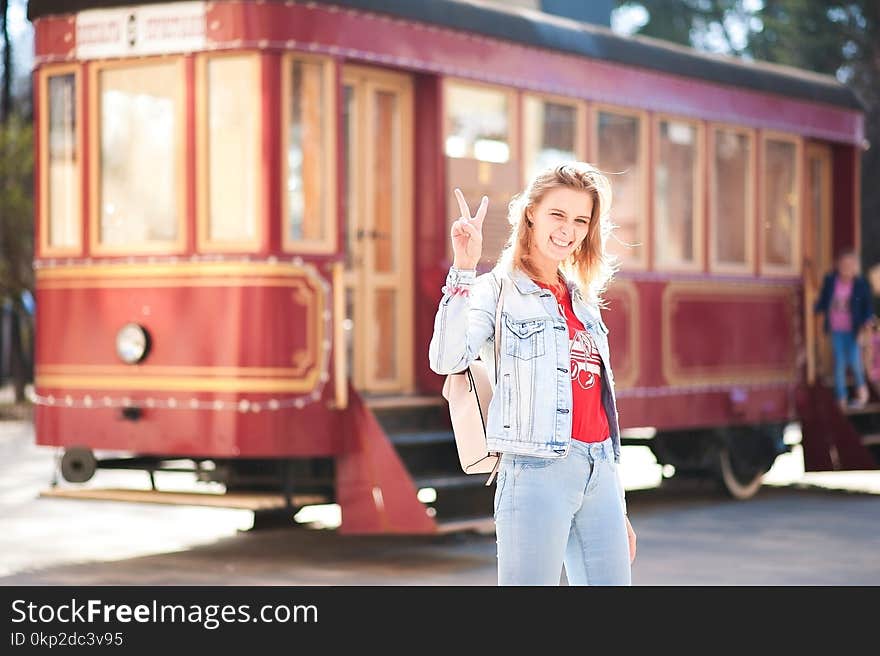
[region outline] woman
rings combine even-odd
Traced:
[[[866,376],[868,384],[873,386],[874,394],[880,394],[880,263],[872,266],[868,271],[867,277],[871,289],[873,300],[873,316],[868,322],[865,330],[867,334],[865,340],[865,352],[864,359],[866,363]]]
[[[872,316],[870,287],[866,279],[859,274],[859,261],[856,252],[849,249],[838,256],[836,269],[825,275],[820,295],[814,306],[814,313],[824,313],[824,331],[831,334],[834,363],[835,395],[842,410],[847,409],[846,367],[852,368],[856,386],[856,398],[849,406],[857,408],[862,407],[868,402],[869,394],[865,379],[859,342],[862,329]]]
[[[455,190],[461,214],[451,227],[454,258],[435,320],[429,355],[431,369],[444,375],[463,370],[479,355],[494,367],[495,314],[503,283],[498,376],[487,417],[487,447],[501,453],[494,500],[499,585],[558,585],[563,565],[570,585],[630,585],[637,539],[626,515],[625,492],[619,477],[620,435],[607,335],[600,313],[601,295],[615,271],[604,245],[612,228],[608,215],[612,193],[607,178],[590,164],[574,162],[543,170],[509,203],[510,238],[494,270],[478,277],[475,270],[482,252],[482,227],[488,205],[485,195],[473,217],[460,190]]]

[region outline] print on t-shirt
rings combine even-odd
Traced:
[[[576,380],[583,389],[590,389],[599,382],[601,371],[601,357],[592,339],[586,331],[577,331],[571,342],[571,373],[572,381]]]
[[[586,330],[576,330],[570,340],[571,363],[570,368],[572,380],[577,382],[582,389],[587,390],[592,388],[599,383],[602,365],[601,357],[592,339]],[[558,308],[561,316],[566,317],[564,305],[558,303]]]
[[[852,330],[851,302],[853,284],[853,280],[845,281],[839,278],[835,282],[829,315],[830,326],[833,331],[848,332]]]
[[[850,305],[851,291],[842,286],[835,291],[839,291],[843,289],[842,293],[837,293],[833,296],[831,310],[832,312],[849,313],[851,312]]]

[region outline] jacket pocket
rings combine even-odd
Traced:
[[[499,507],[507,476],[507,470],[501,464],[496,479],[496,488],[494,496],[493,509],[493,516],[497,517]]]
[[[529,360],[545,355],[545,333],[546,323],[545,319],[514,320],[508,315],[504,315],[504,324],[505,353],[522,360]]]
[[[503,409],[503,428],[510,428],[511,391],[510,384],[510,374],[504,374],[503,379],[502,393]]]

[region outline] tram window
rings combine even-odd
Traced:
[[[654,243],[655,261],[658,268],[675,269],[698,269],[701,265],[701,244],[699,186],[699,147],[700,137],[698,125],[687,121],[661,118],[657,123],[657,151],[655,165],[654,196]]]
[[[607,243],[608,251],[620,258],[628,267],[645,267],[645,220],[646,168],[645,164],[646,150],[643,144],[643,120],[641,115],[602,109],[595,111],[594,161],[597,167],[606,173],[611,183],[613,199],[612,220],[618,227]]]
[[[481,161],[495,163],[505,163],[511,159],[509,110],[510,97],[506,92],[456,84],[449,84],[446,88],[445,106],[446,110],[445,151],[448,158],[471,158]]]
[[[518,105],[516,91],[448,79],[444,83],[443,101],[444,109],[444,149],[446,156],[447,195],[446,202],[448,222],[446,230],[459,212],[452,189],[459,187],[467,199],[474,198],[477,205],[482,195],[487,195],[490,201],[483,228],[483,262],[490,264],[496,261],[509,237],[511,227],[506,218],[509,199],[522,188],[523,162],[516,128]],[[447,258],[452,259],[451,241],[447,239]]]
[[[248,53],[211,56],[198,60],[205,116],[200,119],[199,169],[206,173],[206,184],[200,188],[199,219],[199,251],[255,251],[260,246],[260,185],[262,180],[260,115],[260,67],[258,55]]]
[[[81,112],[78,100],[78,74],[75,68],[65,67],[50,70],[41,76],[41,116],[43,120],[41,129],[42,161],[45,167],[40,175],[42,203],[41,231],[41,250],[44,255],[67,254],[79,254],[81,250],[80,200],[81,196],[81,166],[80,131]]]
[[[131,252],[162,252],[182,249],[183,191],[183,69],[180,62],[163,62],[110,65],[96,67],[98,142],[96,157],[98,189],[94,210],[93,250],[98,253]]]
[[[718,271],[735,271],[746,272],[752,269],[753,257],[753,140],[750,132],[728,128],[717,127],[712,130],[712,159],[710,171],[710,212],[712,269]]]
[[[335,177],[332,173],[335,150],[330,108],[336,106],[333,97],[333,66],[330,60],[319,58],[305,58],[298,55],[286,57],[283,69],[283,125],[284,141],[282,154],[283,206],[284,225],[283,229],[284,249],[302,252],[332,252],[335,248],[335,216],[332,209],[333,190],[330,185]]]
[[[766,136],[763,141],[763,168],[762,179],[764,192],[762,202],[762,271],[770,273],[795,273],[800,255],[800,225],[798,215],[799,157],[799,144],[794,138]]]
[[[583,159],[582,138],[583,113],[582,104],[559,102],[527,94],[524,100],[524,147],[525,179],[528,180],[541,169],[574,160]]]

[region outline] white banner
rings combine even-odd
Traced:
[[[115,57],[176,53],[203,50],[206,42],[206,2],[180,2],[167,4],[80,11],[76,17],[76,58],[81,59],[91,59]]]

